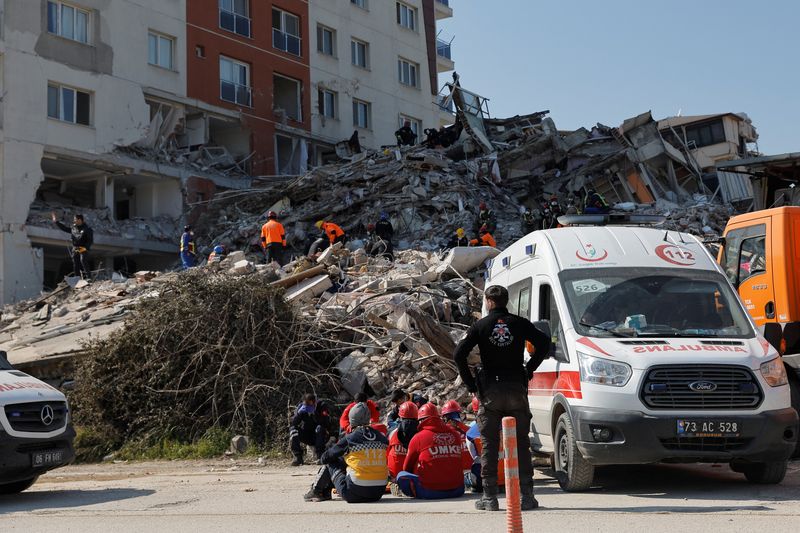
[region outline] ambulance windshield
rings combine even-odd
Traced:
[[[725,278],[719,272],[672,269],[648,269],[645,273],[641,268],[620,268],[567,270],[561,273],[560,277],[573,323],[580,334],[597,337],[717,337],[750,338],[755,334],[748,319]]]

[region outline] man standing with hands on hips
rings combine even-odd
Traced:
[[[528,433],[532,417],[528,402],[527,385],[535,370],[548,355],[551,340],[527,319],[510,313],[507,308],[509,296],[506,288],[495,285],[487,288],[484,293],[487,315],[470,327],[465,337],[456,348],[454,356],[461,377],[470,392],[477,393],[480,403],[477,419],[483,445],[481,457],[481,474],[484,492],[482,498],[474,503],[477,510],[499,511],[497,478],[498,458],[502,420],[503,416],[513,416],[516,420],[520,482],[521,504],[522,511],[538,508],[538,503],[533,494],[533,467]],[[477,344],[479,348],[481,362],[474,377],[467,363],[468,354]],[[524,365],[524,356],[526,341],[533,345],[534,351],[530,360]]]

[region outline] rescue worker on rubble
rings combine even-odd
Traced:
[[[487,204],[484,202],[480,202],[479,207],[479,212],[476,226],[480,227],[483,226],[487,227],[489,232],[494,232],[496,228],[496,222],[494,214],[492,210],[488,208]]]
[[[399,414],[399,410],[401,405],[411,400],[410,395],[401,389],[395,389],[392,394],[390,400],[391,409],[386,419],[386,426],[390,431],[397,426],[400,417]]]
[[[533,467],[528,434],[532,417],[528,403],[528,384],[535,370],[549,353],[551,339],[535,327],[529,320],[510,313],[507,308],[509,298],[508,289],[494,284],[484,291],[484,306],[489,313],[470,327],[465,337],[455,349],[454,356],[461,378],[469,391],[477,394],[480,400],[477,419],[483,446],[481,462],[481,472],[484,492],[482,498],[474,504],[478,510],[499,510],[497,498],[498,490],[497,468],[501,425],[503,416],[512,416],[516,418],[521,499],[522,510],[534,509],[539,506],[533,494]],[[477,375],[473,374],[467,362],[470,352],[475,346],[479,346],[480,364]],[[533,354],[527,364],[523,363],[527,341],[533,345]]]
[[[374,401],[368,399],[367,393],[360,392],[355,395],[354,402],[352,402],[346,407],[341,416],[339,422],[340,430],[340,434],[349,433],[352,429],[349,423],[349,413],[355,406],[361,403],[367,406],[370,412],[370,419],[372,424],[383,426],[383,431],[384,435],[388,432],[383,425],[379,423],[380,416],[378,408]]]
[[[444,424],[435,405],[427,402],[418,412],[419,421],[417,434],[410,441],[403,471],[397,475],[396,482],[391,488],[393,494],[423,499],[439,499],[460,497],[464,492],[464,479],[462,465],[462,441],[458,432]]]
[[[392,241],[394,233],[394,229],[389,219],[389,214],[381,211],[379,220],[375,225],[375,234],[383,241],[382,245],[385,249],[380,253],[385,257],[391,261],[393,258],[393,245]]]
[[[186,224],[180,243],[180,255],[183,269],[187,269],[196,266],[196,245],[194,239],[194,233],[192,227]]]
[[[398,408],[398,422],[396,427],[390,431],[388,438],[389,444],[387,455],[387,460],[390,480],[395,481],[397,476],[403,469],[409,446],[411,439],[416,435],[418,426],[418,408],[412,401],[406,401]]]
[[[469,239],[466,237],[464,228],[457,228],[454,235],[450,239],[447,244],[447,248],[464,247],[469,246]]]
[[[417,135],[411,127],[411,121],[406,120],[401,128],[398,129],[395,133],[396,138],[398,147],[405,146],[412,146],[416,144]]]
[[[221,261],[225,255],[225,248],[222,244],[214,246],[212,252],[209,256],[207,261],[208,263],[217,262]]]
[[[334,487],[341,497],[349,503],[362,503],[379,501],[385,492],[386,482],[388,476],[387,457],[388,438],[370,426],[370,408],[364,403],[358,403],[349,410],[348,424],[353,430],[341,438],[336,444],[323,453],[320,462],[324,465],[319,471],[308,493],[304,494],[304,500],[315,502],[331,500],[331,492]]]
[[[540,222],[537,218],[535,214],[528,207],[524,212],[522,217],[523,227],[523,231],[526,235],[540,228]]]
[[[89,261],[88,253],[93,243],[93,231],[85,222],[83,214],[76,214],[73,218],[73,225],[70,227],[59,221],[55,213],[53,211],[50,216],[52,220],[60,230],[71,234],[71,245],[72,243],[71,255],[73,266],[72,274],[87,280],[90,280]]]
[[[479,237],[475,239],[470,240],[469,246],[487,246],[496,247],[496,242],[486,226],[485,225],[480,228],[479,233]]]
[[[584,214],[605,214],[610,212],[610,207],[604,197],[594,189],[588,189],[584,207]]]
[[[295,414],[291,421],[289,430],[290,446],[293,457],[292,466],[301,466],[304,462],[304,445],[313,446],[315,451],[315,460],[319,460],[325,450],[325,446],[328,440],[328,429],[330,425],[330,414],[327,405],[323,402],[318,402],[315,395],[311,393],[306,393],[302,402],[297,406]]]
[[[266,263],[275,262],[282,267],[284,259],[284,253],[287,244],[284,226],[277,220],[277,213],[274,211],[268,211],[268,221],[262,226],[261,233],[261,245],[265,255]]]
[[[316,253],[322,251],[336,243],[340,242],[344,243],[346,240],[346,235],[343,229],[335,223],[323,220],[319,220],[315,223],[315,227],[321,232],[320,238],[316,239],[309,249],[308,255],[312,256]]]

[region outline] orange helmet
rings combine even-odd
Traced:
[[[399,408],[398,413],[400,418],[407,419],[417,419],[419,415],[419,411],[416,405],[412,401],[407,401],[402,404]]]
[[[418,418],[421,420],[430,417],[438,417],[439,415],[437,407],[432,403],[428,402],[419,409],[418,414]]]
[[[452,413],[461,413],[462,409],[460,404],[455,400],[451,399],[445,403],[441,412],[442,415],[446,415]]]

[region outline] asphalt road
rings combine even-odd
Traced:
[[[73,466],[46,474],[30,491],[11,497],[0,497],[0,531],[101,533],[126,531],[149,532],[326,532],[480,532],[505,531],[505,513],[484,513],[473,510],[474,495],[446,501],[415,501],[388,496],[376,504],[349,505],[340,500],[306,504],[302,499],[317,468],[310,466],[294,468],[274,464],[261,466],[252,461],[162,462]],[[794,462],[784,483],[776,486],[753,486],[723,465],[617,467],[598,470],[596,487],[586,493],[562,493],[556,482],[538,470],[536,492],[542,508],[524,514],[525,531],[634,531],[641,532],[726,531],[772,532],[800,531],[800,462]]]

